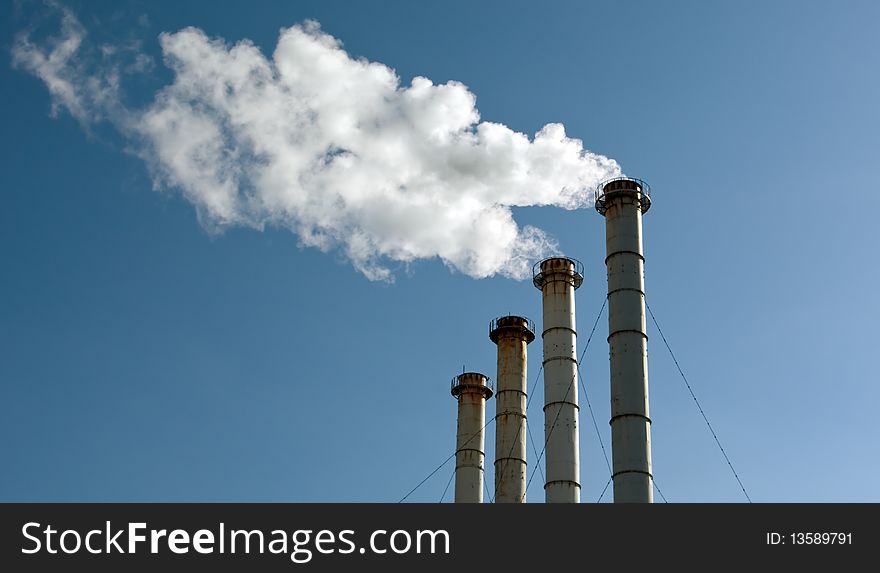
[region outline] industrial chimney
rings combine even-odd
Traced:
[[[524,503],[526,494],[526,447],[527,345],[535,339],[534,327],[529,319],[517,316],[506,316],[491,320],[489,328],[489,337],[497,346],[496,406],[495,481],[495,503]]]
[[[455,503],[483,503],[484,460],[484,448],[485,404],[493,393],[488,377],[480,373],[466,372],[452,379],[451,392],[458,402],[457,440],[455,478]]]
[[[611,397],[611,416],[614,501],[651,503],[653,499],[648,389],[647,342],[644,285],[644,260],[642,244],[642,215],[651,207],[650,187],[640,179],[618,178],[605,182],[597,192],[595,207],[606,219],[606,260],[608,283],[608,295]]]
[[[574,293],[583,281],[583,267],[578,261],[561,256],[540,261],[533,269],[533,284],[542,291],[543,305],[543,327],[544,411],[546,458],[546,473],[545,498],[547,503],[578,503],[580,499],[579,464],[578,411],[575,308]]]

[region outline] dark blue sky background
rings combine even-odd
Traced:
[[[876,2],[166,2],[67,2],[92,35],[143,39],[143,49],[161,62],[156,35],[191,25],[232,42],[248,37],[270,55],[280,29],[313,17],[352,54],[393,66],[405,84],[415,75],[463,82],[477,95],[481,117],[529,134],[556,120],[588,148],[618,160],[626,173],[651,182],[655,201],[644,222],[648,301],[754,501],[878,501],[876,405],[880,399],[877,371],[877,165],[880,125]],[[510,311],[540,320],[540,295],[528,281],[474,280],[429,260],[398,271],[395,284],[369,282],[338,255],[300,248],[289,231],[232,229],[215,236],[199,226],[192,206],[173,192],[155,192],[146,168],[108,128],[87,133],[67,114],[50,117],[50,98],[41,81],[10,66],[13,37],[42,10],[41,3],[6,4],[0,23],[0,125],[0,500],[16,501],[397,501],[454,451],[455,405],[447,384],[463,366],[495,376],[495,347],[487,338],[487,321]],[[654,472],[669,501],[740,501],[744,498],[653,327],[649,346]],[[565,253],[583,261],[587,275],[577,297],[580,352],[605,295],[603,220],[594,210],[515,209],[518,223],[537,225],[556,237]],[[606,320],[603,316],[583,364],[589,396],[606,447],[610,442]],[[581,423],[583,500],[595,501],[609,477],[583,397]],[[145,103],[172,76],[161,64],[127,91],[131,101]],[[409,498],[438,502],[452,470],[450,462]],[[540,342],[530,345],[530,385],[540,363]],[[540,384],[529,415],[541,427]],[[530,501],[544,500],[537,477],[528,491]],[[493,435],[489,425],[487,475],[490,485]]]

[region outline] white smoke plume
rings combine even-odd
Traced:
[[[96,58],[89,54],[114,54],[113,48],[86,51],[86,30],[69,10],[56,5],[62,19],[59,35],[39,43],[23,32],[13,46],[13,64],[42,79],[52,96],[53,111],[63,108],[83,124],[109,120],[149,165],[157,188],[177,188],[196,208],[201,222],[210,228],[282,226],[296,233],[302,245],[328,250],[341,249],[357,270],[372,280],[394,280],[389,264],[438,257],[448,266],[476,278],[500,274],[516,278],[527,277],[532,261],[557,251],[556,243],[539,228],[516,225],[510,207],[551,205],[571,209],[587,206],[596,183],[621,173],[617,162],[584,149],[580,140],[567,137],[562,124],[548,124],[531,138],[498,123],[480,122],[473,92],[454,80],[438,86],[422,76],[403,86],[394,70],[382,64],[351,56],[313,20],[282,30],[271,59],[247,40],[231,45],[194,27],[158,36],[166,64],[174,73],[174,81],[157,92],[148,107],[126,108],[120,98],[120,73],[136,73],[137,65],[122,70],[111,58]]]

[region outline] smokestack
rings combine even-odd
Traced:
[[[545,498],[547,503],[578,503],[580,499],[579,462],[578,409],[576,343],[576,326],[574,292],[583,282],[583,267],[579,261],[563,257],[555,257],[539,262],[533,269],[533,284],[542,291],[543,305],[543,327],[544,411],[546,458],[546,473]]]
[[[525,503],[527,466],[526,453],[527,345],[535,339],[534,326],[527,318],[516,316],[506,316],[490,321],[489,337],[497,346],[495,476],[495,503]]]
[[[480,373],[468,372],[452,378],[451,392],[458,402],[457,441],[455,479],[455,503],[483,503],[484,449],[485,403],[493,393],[488,377]]]
[[[642,244],[642,215],[651,207],[650,187],[640,179],[618,178],[604,183],[597,195],[595,207],[606,218],[606,260],[608,284],[609,334],[611,382],[611,416],[614,501],[652,503],[653,499],[648,389],[647,344],[644,286],[644,260]]]

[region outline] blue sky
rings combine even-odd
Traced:
[[[232,43],[246,38],[271,56],[281,29],[314,18],[353,55],[392,67],[406,86],[414,76],[460,81],[475,95],[481,118],[532,135],[548,122],[564,123],[567,134],[652,184],[655,202],[645,218],[646,287],[649,303],[753,501],[878,501],[874,477],[880,472],[872,407],[880,398],[875,362],[880,309],[873,220],[880,204],[874,176],[880,130],[877,22],[880,9],[872,2],[604,2],[503,3],[223,2],[152,3],[65,2],[93,38],[133,46],[153,59],[155,67],[125,80],[127,105],[145,106],[174,76],[163,64],[157,35],[191,26]],[[84,127],[63,110],[51,117],[52,100],[43,83],[11,62],[17,33],[39,21],[35,40],[55,32],[43,3],[7,4],[0,20],[2,124],[0,186],[0,405],[0,500],[11,501],[397,501],[454,451],[455,407],[448,382],[463,366],[495,376],[495,350],[486,333],[489,319],[510,312],[540,320],[540,296],[528,280],[472,277],[433,258],[387,263],[395,282],[369,281],[339,249],[302,248],[296,235],[284,227],[210,229],[173,184],[154,191],[154,173],[132,149],[132,142],[104,122]],[[670,502],[745,500],[652,325],[649,345],[654,474]],[[592,208],[511,207],[517,224],[540,227],[587,270],[577,297],[580,352],[605,295],[603,220]],[[582,367],[603,441],[610,444],[606,321],[603,315]],[[608,478],[597,437],[581,401],[582,499],[595,502]],[[438,502],[453,468],[449,462],[408,499]],[[540,342],[530,345],[529,384],[539,372]],[[528,414],[540,429],[540,383]],[[530,502],[544,499],[539,476],[528,491]]]

